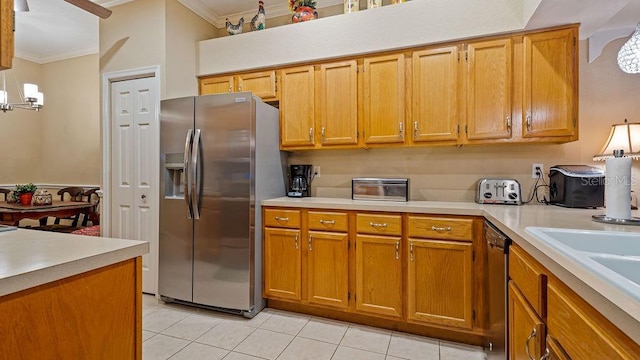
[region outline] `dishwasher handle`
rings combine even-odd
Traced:
[[[491,223],[485,221],[485,226],[484,230],[485,236],[487,243],[490,247],[495,248],[503,250],[506,254],[507,248],[510,244],[511,240]]]

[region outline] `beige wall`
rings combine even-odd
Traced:
[[[97,55],[90,55],[42,65],[18,58],[14,59],[13,68],[6,72],[7,84],[11,102],[18,102],[16,81],[21,84],[28,82],[36,83],[44,94],[45,106],[40,112],[22,110],[0,113],[0,163],[2,167],[0,174],[0,184],[7,185],[29,182],[40,184],[95,185],[100,183],[101,158],[100,153],[98,59]]]
[[[196,76],[196,42],[214,37],[215,27],[191,11],[175,0],[166,0],[166,7],[166,73],[166,85],[165,98],[171,98],[198,95],[198,84]]]
[[[617,52],[625,40],[621,39],[610,43],[599,58],[591,64],[587,64],[587,42],[580,42],[580,141],[565,144],[533,145],[511,145],[448,147],[409,149],[387,149],[295,152],[290,155],[290,163],[308,163],[321,166],[321,176],[312,182],[312,196],[350,197],[351,178],[364,176],[387,177],[410,177],[410,197],[415,200],[473,201],[476,182],[481,177],[499,176],[512,177],[520,181],[523,187],[523,196],[528,196],[535,180],[531,179],[531,163],[544,163],[546,175],[549,166],[565,164],[585,164],[604,168],[603,162],[592,162],[592,156],[598,152],[606,140],[612,124],[623,122],[626,117],[631,122],[640,122],[640,102],[636,94],[640,94],[640,75],[628,75],[619,70],[616,63]],[[637,181],[640,177],[640,161],[634,161],[634,192],[640,191]]]

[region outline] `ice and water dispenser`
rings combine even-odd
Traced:
[[[184,197],[185,176],[184,171],[184,153],[168,153],[166,155],[164,172],[165,182],[164,180],[165,185],[164,194],[165,198],[172,198],[183,199]]]

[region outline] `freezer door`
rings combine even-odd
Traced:
[[[252,147],[255,130],[252,124],[253,114],[253,100],[250,93],[201,96],[196,98],[196,108],[195,129],[200,131],[200,141],[198,161],[198,203],[200,219],[194,221],[194,274],[193,303],[238,310],[250,310],[252,305],[250,282],[252,233],[250,229],[250,221],[252,201]]]
[[[188,179],[184,161],[189,159],[189,151],[192,140],[194,121],[194,97],[175,99],[161,101],[160,123],[160,215],[159,238],[159,267],[158,290],[160,295],[171,298],[186,301],[192,301],[193,227],[193,220],[189,219],[188,195],[185,191]]]

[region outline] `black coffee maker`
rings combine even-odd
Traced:
[[[312,165],[290,165],[289,172],[288,183],[287,196],[292,197],[309,197],[311,188],[310,189],[310,184],[312,179],[311,175],[312,171]]]

